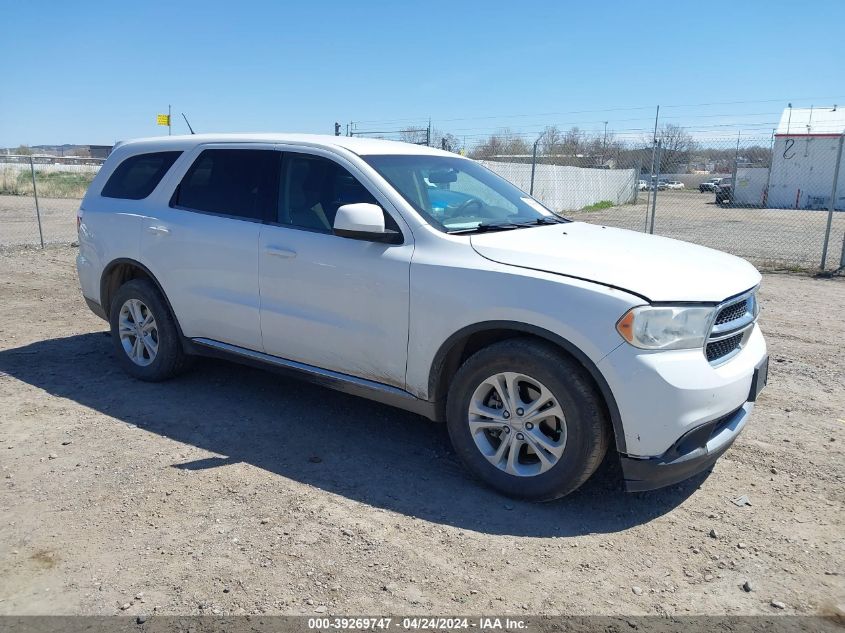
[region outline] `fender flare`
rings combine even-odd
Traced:
[[[489,330],[509,330],[538,337],[554,344],[572,356],[585,368],[596,384],[606,404],[613,429],[617,451],[623,454],[627,452],[624,430],[618,405],[608,383],[596,365],[583,351],[566,339],[554,333],[534,325],[514,321],[497,320],[481,322],[462,328],[447,338],[436,353],[429,372],[428,387],[430,400],[440,400],[444,395],[437,393],[438,381],[448,355],[457,342],[474,334]]]
[[[107,280],[116,266],[124,264],[133,266],[143,271],[146,276],[150,279],[164,299],[166,305],[172,316],[175,323],[181,340],[185,343],[186,339],[183,333],[177,316],[164,289],[154,274],[143,264],[131,258],[116,258],[108,263],[104,268],[100,280],[100,296],[101,306],[106,315],[106,320],[110,321],[110,306],[102,305],[105,304],[105,300],[107,288]]]

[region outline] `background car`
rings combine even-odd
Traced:
[[[703,193],[706,192],[715,192],[717,185],[725,178],[715,177],[717,178],[712,178],[707,181],[700,183],[699,188],[699,192]]]
[[[725,178],[716,186],[715,193],[716,194],[715,199],[716,204],[730,204],[732,201],[732,180]]]
[[[668,181],[666,184],[666,188],[675,190],[684,189],[685,187],[684,183],[683,183],[679,181]]]

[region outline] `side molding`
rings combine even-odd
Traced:
[[[407,392],[392,386],[330,370],[324,369],[260,352],[205,338],[190,339],[192,353],[219,358],[272,370],[342,392],[376,401],[434,419],[435,408],[433,403],[418,398]]]

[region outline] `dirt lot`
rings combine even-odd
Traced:
[[[656,234],[700,244],[738,255],[766,268],[796,267],[817,270],[821,260],[828,213],[824,211],[785,209],[760,209],[715,205],[715,194],[692,191],[667,191],[658,192],[654,229]],[[640,231],[645,230],[647,193],[640,191],[637,203],[595,211],[565,212],[566,216],[578,220]],[[838,267],[845,235],[845,212],[835,212],[832,222],[830,242],[826,265],[829,269]]]
[[[612,460],[576,494],[559,502],[537,505],[509,501],[471,481],[449,450],[444,429],[413,415],[268,373],[208,360],[180,379],[156,385],[129,380],[113,362],[104,323],[89,313],[79,295],[73,267],[74,248],[0,254],[0,614],[423,613],[731,614],[828,613],[845,602],[845,531],[843,527],[845,423],[845,281],[767,274],[762,291],[762,323],[772,354],[771,380],[745,432],[710,474],[667,490],[631,495],[623,493]],[[730,498],[748,494],[752,505],[738,508]]]
[[[34,197],[28,196],[0,195],[0,247],[28,245],[38,245],[40,242]],[[47,198],[39,197],[39,204],[44,240],[46,244],[68,244],[77,239],[76,230],[76,216],[81,200],[72,198]]]

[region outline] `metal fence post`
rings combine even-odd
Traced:
[[[828,214],[822,254],[820,266],[820,270],[825,270],[826,260],[832,224],[839,175],[842,155],[843,143],[845,140],[845,134],[841,134],[839,139],[830,200],[828,207]],[[843,256],[845,256],[845,244],[843,247]]]
[[[29,159],[31,170],[31,174],[33,186],[33,192],[34,196],[39,235],[41,248],[44,249],[44,242],[38,197],[35,173],[33,157],[30,155]]]
[[[639,185],[639,181],[641,177],[642,165],[642,158],[640,158],[637,166],[634,181],[633,199],[632,203],[636,204],[638,200]]]
[[[532,162],[531,174],[530,179],[530,187],[529,194],[533,196],[533,192],[535,176],[535,172],[537,155],[537,151],[538,145],[541,140],[544,137],[545,133],[544,131],[535,141],[533,145]]]
[[[652,141],[652,147],[651,168],[649,185],[647,188],[646,212],[644,228],[644,232],[648,231],[649,209],[651,198],[651,184],[654,180],[655,160],[655,155],[657,144],[657,133],[660,107],[658,103],[656,109],[656,113],[655,117],[654,130]]]
[[[845,234],[843,234],[843,238],[842,247],[840,258],[839,270],[841,270],[845,269]]]
[[[655,174],[653,182],[654,190],[654,194],[652,198],[652,209],[649,233],[654,234],[654,229],[656,208],[659,179],[662,156],[662,140],[658,140],[656,149]]]

